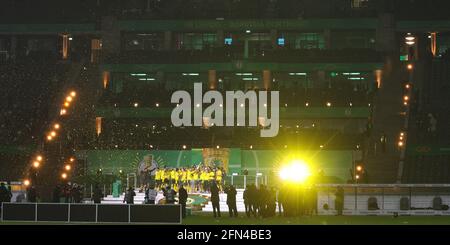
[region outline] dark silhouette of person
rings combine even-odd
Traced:
[[[183,187],[185,186],[181,186],[179,190],[178,196],[179,194],[178,200],[179,198],[179,204],[181,205],[182,213],[182,218],[186,218],[186,205],[188,197],[188,195],[187,190]]]
[[[335,208],[337,211],[337,215],[339,216],[343,214],[344,198],[344,189],[340,186],[339,186],[336,191],[335,196],[336,196],[335,203]]]
[[[227,204],[229,209],[229,213],[230,217],[238,217],[238,215],[236,203],[236,198],[237,192],[234,186],[232,185],[231,185],[227,188],[226,188],[225,192],[227,195]]]
[[[166,200],[166,204],[174,204],[175,202],[175,197],[177,193],[176,191],[172,189],[170,185],[168,185],[164,191],[164,193],[163,191]]]
[[[32,186],[27,189],[27,196],[28,202],[32,202],[33,203],[37,202],[37,195],[36,188],[33,186]]]
[[[155,204],[156,198],[158,193],[155,189],[155,186],[151,185],[150,188],[147,189],[145,194],[145,198],[146,204]]]
[[[103,193],[101,189],[100,189],[98,185],[95,185],[93,192],[93,194],[92,198],[94,202],[94,203],[98,204],[101,203],[101,199],[103,198]]]
[[[82,199],[81,186],[75,185],[72,188],[71,194],[72,198],[72,202],[75,203],[81,203]]]
[[[215,182],[214,181],[211,185],[210,192],[211,190],[211,200],[213,209],[213,213],[214,217],[221,217],[220,208],[220,204],[219,189],[217,186]]]
[[[54,189],[53,188],[52,197],[52,202],[55,203],[59,203],[60,201],[61,190],[59,185],[56,185]]]
[[[285,201],[286,199],[284,187],[281,187],[278,192],[277,199],[278,204],[278,208],[279,216],[286,216],[287,213],[286,212]]]
[[[0,207],[1,207],[3,202],[10,202],[11,200],[12,194],[10,190],[6,187],[5,183],[2,182],[0,185]]]
[[[130,186],[125,196],[124,201],[125,202],[128,204],[134,204],[134,196],[136,196],[136,194],[133,188],[131,187]]]
[[[249,217],[250,217],[253,212],[252,207],[251,200],[252,202],[252,196],[251,186],[249,185],[247,185],[245,190],[244,191],[243,196],[245,208],[245,212],[248,218]]]
[[[268,191],[268,195],[269,193],[267,200],[267,215],[268,217],[272,217],[275,216],[276,212],[276,191],[274,187],[272,187],[269,192],[269,189]]]

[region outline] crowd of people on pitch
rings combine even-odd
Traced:
[[[317,192],[314,186],[297,186],[297,187],[286,185],[278,189],[274,188],[275,187],[270,188],[264,185],[257,187],[253,184],[247,186],[243,194],[246,217],[271,217],[275,216],[278,208],[279,215],[288,216],[295,216],[312,215],[317,214]]]
[[[178,192],[182,185],[189,193],[200,192],[210,192],[211,183],[214,182],[218,184],[220,190],[223,190],[224,179],[226,176],[226,171],[222,167],[200,166],[185,167],[179,168],[160,167],[155,170],[153,175],[141,182],[141,189],[144,190],[151,186],[151,183],[154,177],[154,186],[156,190],[162,190],[168,187]]]
[[[55,186],[52,193],[52,202],[55,203],[81,203],[83,198],[83,186],[73,183],[75,184],[66,183],[68,184],[60,184]]]

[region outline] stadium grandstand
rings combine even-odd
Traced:
[[[143,192],[139,183],[141,164],[149,155],[158,167],[183,171],[207,166],[221,171],[220,181],[235,184],[239,196],[247,184],[272,186],[279,182],[280,170],[288,157],[306,161],[318,184],[326,185],[341,184],[450,184],[450,72],[450,22],[447,11],[448,1],[439,0],[421,1],[329,0],[319,5],[313,0],[213,0],[51,1],[23,1],[3,0],[0,9],[0,180],[16,183],[18,191],[36,187],[42,200],[51,200],[56,185],[77,183],[82,198],[89,199],[100,185],[107,203],[122,202],[125,190],[131,188]],[[232,127],[222,127],[210,123],[211,118],[202,117],[202,125],[197,127],[174,127],[170,114],[179,105],[171,101],[172,94],[180,89],[194,95],[194,83],[202,83],[203,92],[217,91],[224,95],[228,91],[279,91],[279,131],[275,137],[259,137],[266,118],[258,117],[257,126],[239,125]],[[249,102],[245,102],[236,107],[250,108]],[[139,202],[144,200],[144,193],[138,193]]]

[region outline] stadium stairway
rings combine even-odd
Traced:
[[[103,198],[102,204],[123,204],[124,196],[124,192],[118,197],[113,197],[111,194]],[[237,189],[236,203],[238,212],[244,212],[245,210],[243,195],[244,189]],[[220,209],[223,213],[228,211],[228,207],[226,203],[227,198],[225,193],[219,194],[220,202]],[[145,196],[145,194],[140,192],[136,189],[136,195],[134,199],[134,204],[143,204]],[[212,203],[209,201],[203,208],[202,206],[202,211],[207,212],[211,212],[213,211],[212,207]],[[159,192],[156,201],[157,203],[164,198],[162,192]],[[210,197],[210,193],[193,193],[195,194],[199,194]]]
[[[401,72],[400,66],[396,65],[390,74],[386,74],[381,86],[378,90],[375,100],[373,114],[373,130],[369,144],[368,150],[365,161],[365,165],[369,178],[369,183],[393,183],[397,181],[398,168],[400,156],[400,152],[397,147],[397,141],[399,133],[404,127],[404,118],[399,114],[403,111],[402,98],[403,94],[402,85]],[[383,153],[380,146],[380,138],[384,132],[387,137],[386,153]]]

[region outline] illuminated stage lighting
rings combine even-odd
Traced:
[[[292,160],[291,162],[281,168],[279,172],[279,177],[284,181],[296,183],[302,183],[306,181],[311,176],[311,172],[308,165],[305,161],[301,160]]]

